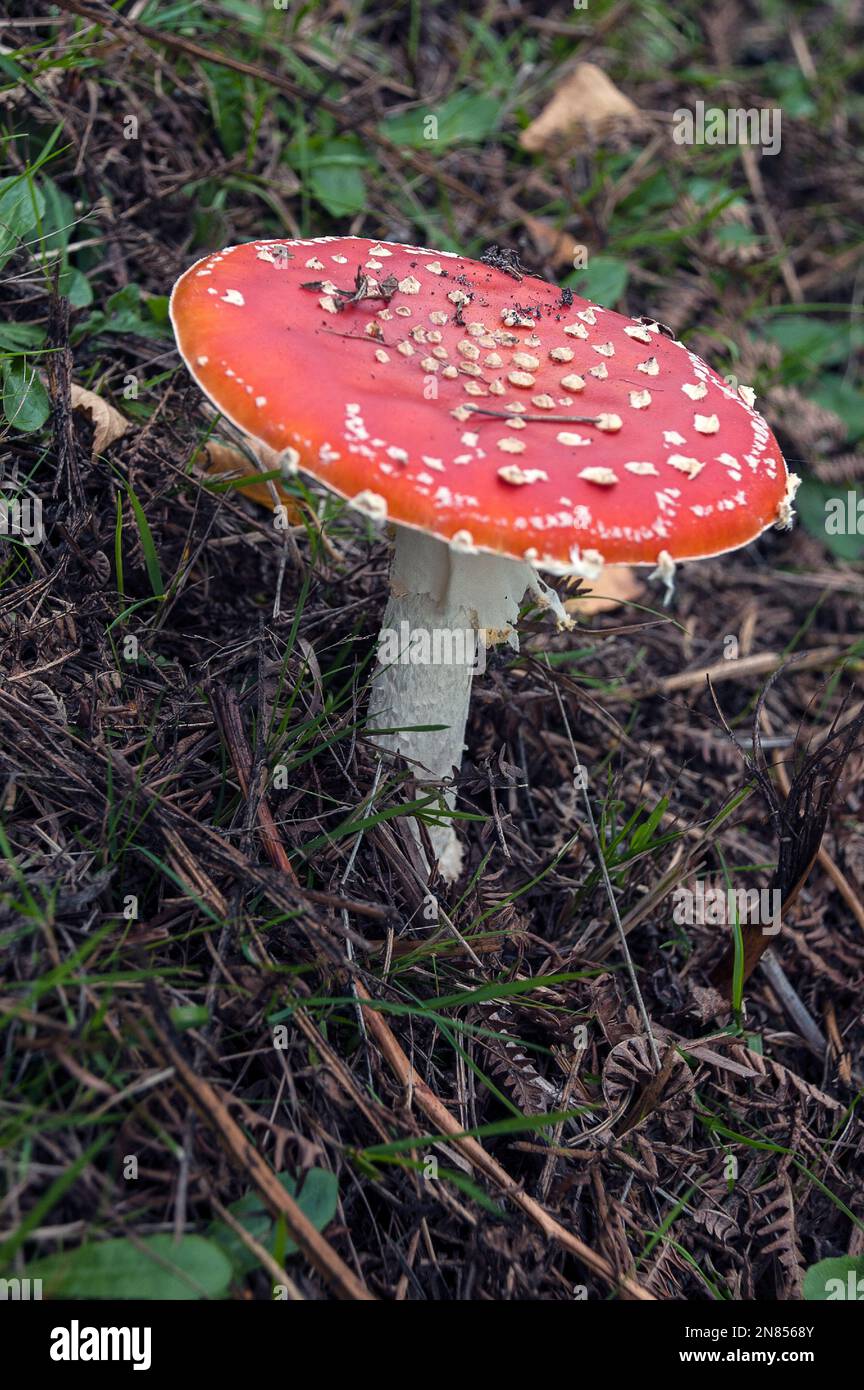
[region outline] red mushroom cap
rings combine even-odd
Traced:
[[[716,555],[747,543],[773,524],[789,524],[792,484],[778,446],[744,386],[736,390],[657,323],[629,318],[577,298],[540,279],[429,249],[348,237],[253,242],[207,256],[184,273],[172,292],[171,315],[180,351],[197,382],[230,421],[361,508],[457,544],[530,560],[541,567],[565,571],[596,560],[650,564]]]

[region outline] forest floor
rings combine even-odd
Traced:
[[[56,1297],[101,1288],[169,1297],[370,1294],[385,1300],[800,1299],[806,1269],[827,1257],[861,1268],[864,1038],[864,750],[831,734],[861,713],[863,535],[826,533],[826,500],[862,496],[864,289],[860,6],[723,3],[457,4],[133,3],[21,2],[0,26],[2,476],[43,508],[40,544],[0,540],[0,1049],[0,1275],[39,1275]],[[538,619],[525,625],[521,654],[496,650],[476,684],[458,802],[467,873],[453,890],[417,875],[407,770],[381,770],[363,729],[369,677],[387,591],[388,539],[300,480],[287,484],[295,525],[280,535],[249,465],[217,476],[218,444],[237,448],[178,360],[166,315],[171,283],[199,254],[243,239],[341,232],[481,254],[491,243],[514,248],[527,268],[623,312],[656,316],[720,371],[749,384],[802,484],[798,524],[739,553],[681,569],[671,607],[642,573],[624,604],[593,612],[562,582],[579,626],[569,635]],[[769,954],[726,1009],[708,989],[733,927],[675,919],[680,888],[769,888],[779,881],[790,903]],[[577,62],[598,65],[639,112],[608,123],[593,108],[566,141],[519,139]],[[697,103],[783,111],[780,152],[674,142],[673,112]],[[659,1085],[608,894],[604,862],[664,1071]],[[788,835],[820,836],[823,850],[793,901]],[[298,1206],[321,1235],[291,1242]],[[586,766],[593,828],[572,770]]]

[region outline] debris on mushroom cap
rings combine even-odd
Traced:
[[[496,268],[446,252],[347,237],[258,241],[210,255],[187,270],[174,288],[170,311],[179,348],[195,380],[233,423],[371,515],[420,529],[457,546],[514,556],[563,574],[605,561],[655,565],[722,553],[749,542],[770,526],[789,524],[794,486],[776,441],[754,406],[750,389],[732,386],[651,320],[637,321],[579,299],[567,300],[555,286],[527,275],[518,281]],[[519,464],[503,464],[502,454],[518,455]]]

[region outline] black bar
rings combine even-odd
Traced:
[[[763,1303],[677,1302],[637,1303],[611,1299],[548,1303],[539,1315],[534,1306],[520,1315],[507,1305],[507,1323],[497,1328],[497,1313],[482,1305],[402,1304],[380,1321],[380,1310],[356,1323],[357,1310],[342,1304],[231,1301],[158,1303],[0,1302],[0,1339],[9,1362],[24,1352],[29,1373],[62,1383],[70,1377],[134,1374],[139,1378],[189,1373],[220,1378],[243,1375],[240,1389],[281,1369],[291,1378],[310,1357],[325,1370],[348,1372],[352,1363],[380,1363],[382,1330],[397,1339],[419,1314],[418,1334],[425,1337],[434,1330],[439,1366],[445,1367],[451,1354],[461,1376],[472,1363],[487,1373],[521,1346],[524,1353],[532,1344],[545,1365],[554,1348],[571,1377],[585,1358],[601,1358],[616,1374],[639,1371],[661,1374],[688,1366],[697,1378],[707,1366],[758,1366],[769,1372],[798,1368],[817,1372],[823,1378],[848,1364],[849,1349],[862,1329],[860,1301]],[[128,1329],[129,1336],[105,1337],[105,1351],[129,1352],[126,1359],[86,1360],[80,1353],[103,1347],[100,1329]],[[537,1315],[555,1340],[547,1345],[533,1343]],[[334,1341],[334,1327],[346,1318],[351,1340]],[[448,1325],[459,1335],[447,1354]],[[78,1353],[78,1359],[53,1359],[54,1352]],[[142,1369],[134,1373],[132,1357],[137,1354]],[[374,1330],[376,1343],[365,1340]]]

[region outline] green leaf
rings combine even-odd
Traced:
[[[208,1021],[210,1016],[209,1009],[202,1005],[184,1005],[173,1008],[170,1012],[171,1020],[178,1029],[194,1028],[205,1025]]]
[[[855,442],[864,436],[864,392],[843,379],[832,374],[826,374],[811,392],[814,399],[821,405],[837,414],[847,426],[850,441]]]
[[[246,108],[245,91],[246,79],[238,73],[214,64],[204,63],[202,67],[206,77],[206,83],[213,121],[224,150],[230,157],[242,150],[246,142],[245,112]]]
[[[803,1281],[803,1298],[809,1301],[864,1301],[864,1256],[844,1256],[821,1260],[808,1268]]]
[[[801,314],[779,314],[764,326],[765,336],[780,346],[784,357],[784,369],[798,372],[798,377],[810,375],[821,367],[845,362],[852,348],[861,345],[862,325],[837,324],[811,315]]]
[[[354,215],[365,206],[366,198],[365,185],[362,174],[356,167],[341,169],[333,164],[317,164],[310,173],[310,187],[314,196],[330,214],[336,217]]]
[[[244,26],[254,33],[260,33],[267,26],[267,10],[261,8],[259,4],[245,3],[245,0],[221,0],[221,8],[241,20]],[[283,3],[273,8],[285,8]],[[297,18],[299,23],[299,14]]]
[[[630,216],[645,218],[651,212],[658,212],[676,205],[678,201],[678,191],[664,169],[659,169],[653,174],[649,175],[640,182],[630,194],[625,197],[619,205],[618,213],[625,212]]]
[[[691,199],[700,206],[715,204],[727,204],[736,199],[738,195],[720,180],[698,176],[686,181],[685,186],[687,192]]]
[[[11,322],[0,323],[0,351],[15,353],[27,349],[41,347],[44,343],[46,335],[44,328],[35,324]]]
[[[642,824],[637,826],[632,835],[630,846],[631,854],[637,854],[650,845],[654,835],[668,809],[669,801],[667,797],[663,796]]]
[[[741,247],[758,245],[762,239],[745,226],[737,223],[732,223],[728,225],[716,227],[713,232],[717,242],[725,246]]]
[[[429,149],[431,153],[457,143],[482,143],[497,129],[500,119],[501,103],[490,96],[468,92],[455,93],[438,107],[423,106],[389,117],[381,123],[381,133],[397,144]]]
[[[572,272],[565,281],[566,285],[576,290],[579,295],[610,309],[622,298],[627,286],[629,277],[629,269],[626,262],[616,257],[607,255],[598,255],[591,257],[585,269]]]
[[[152,295],[147,298],[146,304],[147,310],[151,318],[158,324],[165,324],[169,322],[169,296],[165,295]]]
[[[153,593],[158,598],[164,598],[165,591],[158,556],[150,527],[140,501],[131,486],[127,484],[127,491],[138,528],[145,564]]]
[[[822,543],[834,556],[847,561],[855,561],[864,557],[864,494],[858,489],[840,484],[825,483],[809,477],[803,480],[796,497],[796,509],[807,532]]]
[[[299,1195],[297,1181],[288,1173],[277,1174],[278,1180],[283,1187],[297,1202],[302,1211],[318,1231],[323,1231],[335,1214],[338,1202],[338,1183],[334,1174],[325,1169],[313,1168],[306,1173]],[[250,1192],[228,1208],[248,1233],[274,1254],[278,1235],[277,1226],[257,1192]],[[222,1222],[214,1222],[208,1233],[219,1245],[229,1258],[237,1275],[245,1274],[258,1267],[258,1261],[233,1231]],[[299,1247],[291,1238],[284,1238],[281,1252],[282,1258],[298,1253]]]
[[[6,75],[9,80],[16,85],[23,84],[31,79],[29,74],[17,63],[12,58],[0,53],[0,72]]]
[[[45,197],[36,186],[31,184],[25,174],[0,179],[0,265],[5,263],[19,244],[32,230],[45,211]]]
[[[42,243],[42,251],[51,251],[64,253],[69,242],[75,219],[74,205],[71,199],[50,178],[43,178],[40,186],[44,195],[45,212],[42,221],[43,238]]]
[[[51,1299],[118,1299],[187,1301],[207,1297],[220,1299],[227,1294],[232,1275],[230,1261],[216,1243],[196,1235],[186,1236],[175,1242],[172,1235],[160,1234],[143,1238],[135,1243],[124,1238],[95,1241],[31,1263],[25,1271],[27,1277],[43,1280],[43,1297]]]
[[[779,99],[778,104],[782,107],[783,117],[793,120],[806,119],[814,115],[819,109],[814,99],[808,81],[797,65],[779,65],[767,64],[764,73],[768,86]]]
[[[366,206],[366,188],[360,163],[366,163],[354,141],[346,139],[327,141],[313,158],[308,175],[310,189],[313,195],[333,217],[354,215]]]
[[[820,360],[830,352],[836,338],[836,332],[832,325],[826,321],[813,316],[790,314],[781,316],[766,325],[765,331],[767,336],[779,345],[789,355]]]
[[[34,432],[44,425],[50,413],[50,401],[32,360],[16,357],[2,363],[3,393],[3,409],[7,420],[14,429],[24,432]]]
[[[84,274],[75,267],[67,265],[61,272],[59,276],[59,292],[67,297],[72,307],[78,308],[88,307],[93,301],[93,292],[89,282]]]
[[[157,322],[149,310],[149,301],[143,299],[139,285],[129,284],[108,298],[104,310],[90,315],[76,336],[88,333],[111,333],[142,336],[148,338],[164,338],[170,330],[164,322]]]

